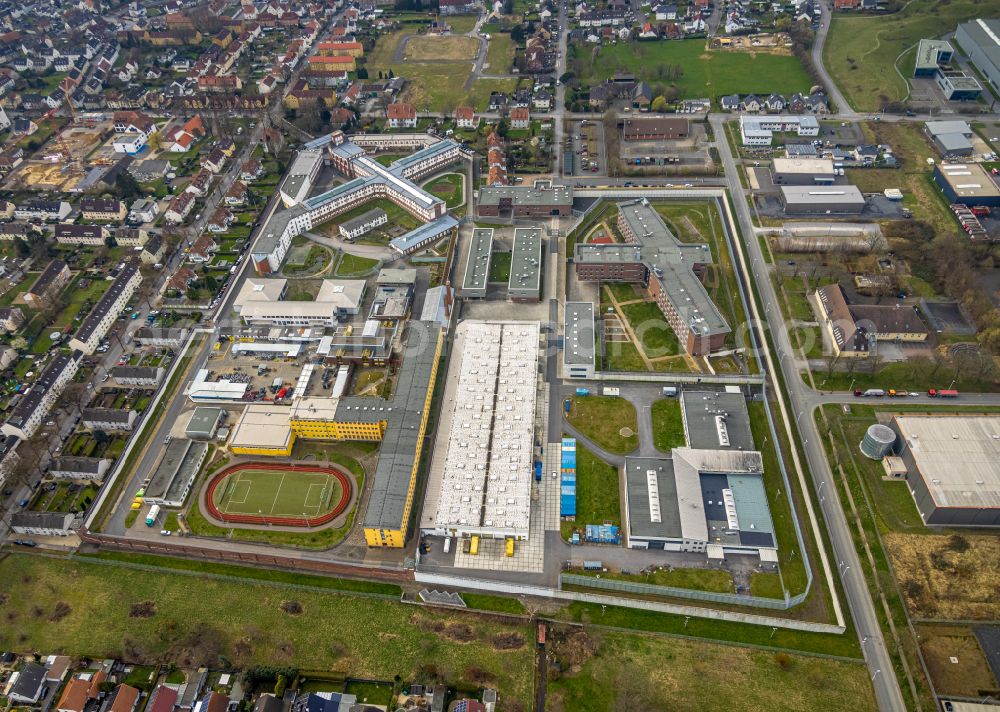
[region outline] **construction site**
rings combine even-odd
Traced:
[[[8,190],[25,190],[71,192],[86,190],[88,175],[96,168],[101,174],[121,158],[121,154],[115,154],[111,144],[103,142],[111,135],[112,125],[110,121],[92,119],[85,115],[79,115],[74,121],[55,134],[31,159],[27,160],[9,175],[3,187]]]

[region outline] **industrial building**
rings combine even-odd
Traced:
[[[780,186],[780,199],[786,215],[799,214],[860,214],[864,209],[866,203],[864,197],[858,188],[852,185],[844,185],[821,188],[804,186]]]
[[[982,92],[982,87],[978,80],[959,69],[950,68],[950,64],[954,56],[954,49],[948,41],[923,39],[918,44],[915,62],[914,77],[929,77],[935,80],[947,100],[952,101],[962,101],[977,100]]]
[[[941,189],[949,203],[977,206],[1000,207],[1000,189],[991,175],[980,164],[971,163],[967,164],[937,164],[933,173],[934,181]]]
[[[266,403],[255,403],[246,406],[233,429],[228,444],[229,450],[238,455],[256,455],[280,457],[287,457],[291,455],[295,437],[289,425],[290,406],[283,406]]]
[[[1000,19],[994,18],[972,20],[959,25],[955,35],[955,41],[968,56],[972,63],[985,78],[995,93],[1000,89]]]
[[[538,228],[516,228],[511,258],[511,264],[508,288],[508,297],[514,302],[538,302],[541,297],[541,284],[543,265],[542,229]]]
[[[593,302],[565,302],[564,327],[563,368],[565,374],[572,378],[593,378],[595,374],[596,358],[596,344],[595,311]]]
[[[458,222],[448,215],[445,202],[421,189],[412,181],[450,165],[463,156],[460,146],[450,139],[440,140],[424,135],[422,147],[387,167],[366,155],[366,149],[349,139],[339,130],[305,145],[282,184],[281,195],[287,209],[276,211],[261,229],[251,249],[256,271],[261,275],[267,275],[279,269],[295,236],[371,200],[388,199],[422,221],[429,223],[393,240],[390,245],[402,254],[408,254],[456,228]],[[312,185],[312,166],[317,154],[322,161],[324,154],[332,166],[350,180],[313,197],[307,197]],[[386,136],[387,140],[392,143],[393,136]]]
[[[227,416],[227,411],[221,408],[201,406],[194,409],[185,429],[185,434],[188,438],[196,440],[212,440]]]
[[[526,186],[487,186],[480,189],[477,207],[478,214],[483,217],[492,217],[509,216],[514,218],[525,217],[569,216],[572,212],[573,196],[573,187],[543,183],[542,185]]]
[[[913,415],[896,415],[890,425],[899,437],[895,446],[906,470],[906,480],[922,519],[928,525],[957,526],[1000,526],[1000,417],[989,415]]]
[[[816,158],[774,158],[772,164],[772,175],[773,183],[777,185],[830,185],[836,180],[836,174],[832,160]]]
[[[627,457],[625,463],[626,523],[627,544],[630,548],[671,551],[702,552],[712,559],[722,559],[727,554],[757,554],[763,562],[775,562],[777,545],[763,481],[763,457],[754,449],[749,417],[743,394],[737,388],[723,392],[684,391],[681,397],[686,446],[673,449],[669,457],[645,458]]]
[[[269,325],[334,327],[341,319],[358,314],[365,295],[366,285],[365,280],[324,279],[314,299],[310,301],[289,300],[285,299],[287,292],[287,279],[270,279],[247,278],[233,305],[234,310],[238,313],[245,324],[252,326]]]
[[[644,198],[635,201],[619,204],[618,228],[629,245],[578,243],[575,248],[574,261],[577,278],[586,281],[592,280],[642,283],[659,306],[667,322],[687,351],[693,355],[704,355],[723,347],[731,330],[701,282],[712,257],[708,245],[681,243],[670,231],[654,208]]]
[[[494,228],[474,228],[462,285],[462,297],[466,299],[485,299],[487,290],[494,240]]]
[[[447,405],[447,438],[443,452],[435,452],[435,459],[444,458],[435,469],[437,500],[433,505],[433,533],[449,536],[528,539],[534,464],[535,416],[540,328],[538,322],[507,322],[463,321],[456,329],[452,354],[453,363],[454,395]]]
[[[914,77],[933,77],[941,66],[947,66],[952,60],[954,53],[953,47],[949,42],[942,40],[921,39],[918,44],[915,60]]]
[[[959,158],[969,156],[973,153],[972,139],[973,131],[968,122],[957,120],[945,120],[943,121],[930,121],[925,123],[925,130],[932,142],[944,158]]]
[[[143,500],[146,504],[170,507],[182,507],[207,455],[209,447],[207,443],[194,441],[183,438],[177,438],[170,441],[164,449],[164,453],[153,472],[143,484]]]

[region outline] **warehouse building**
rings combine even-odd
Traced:
[[[967,164],[937,164],[933,173],[934,181],[941,189],[949,203],[970,206],[1000,207],[1000,189],[991,175],[980,164],[971,163]]]
[[[541,284],[543,264],[542,255],[542,230],[538,228],[516,228],[511,258],[511,265],[507,296],[514,302],[538,302],[541,297]]]
[[[897,448],[906,470],[906,478],[917,508],[925,524],[948,526],[1000,526],[1000,417],[988,415],[896,415],[890,425],[898,435]]]
[[[670,231],[657,212],[645,199],[619,204],[618,228],[629,245],[578,243],[575,248],[574,263],[578,279],[642,283],[660,308],[667,322],[687,351],[693,355],[704,355],[723,348],[731,330],[701,282],[712,257],[708,245],[681,243]]]
[[[594,306],[593,302],[565,302],[564,329],[563,368],[565,374],[572,378],[593,378],[595,374],[596,358],[596,336]]]
[[[959,25],[955,35],[955,41],[968,56],[972,63],[986,79],[996,93],[1000,88],[1000,18],[970,20]]]
[[[145,504],[173,507],[182,506],[199,472],[210,447],[204,442],[197,442],[183,438],[175,438],[166,445],[163,455],[152,473],[143,484],[143,500]]]
[[[295,440],[295,436],[289,424],[291,406],[281,406],[265,403],[254,403],[245,407],[230,436],[228,447],[236,455],[257,455],[277,457],[287,457],[291,455]]]
[[[973,146],[971,140],[974,132],[968,122],[957,120],[946,120],[925,122],[925,130],[935,146],[944,158],[959,158],[969,156],[973,153]]]
[[[815,158],[774,158],[772,165],[772,175],[773,183],[777,185],[830,185],[836,180],[836,174],[832,160]]]
[[[860,214],[864,209],[866,202],[859,189],[852,185],[821,188],[802,186],[781,186],[780,197],[786,215],[812,214],[816,215],[835,214]]]
[[[227,411],[221,408],[201,406],[194,409],[185,430],[185,435],[189,438],[195,440],[211,440],[215,437],[218,430],[228,415]]]
[[[434,534],[463,537],[508,538],[522,541],[528,538],[534,463],[534,434],[540,328],[538,322],[494,322],[470,320],[461,322],[456,329],[452,355],[454,366],[449,380],[453,381],[454,394],[446,408],[446,440],[435,454],[434,481],[427,491],[437,493],[436,502],[426,504],[434,513],[430,521]]]
[[[558,185],[537,185],[533,186],[488,186],[480,189],[477,207],[479,215],[485,217],[509,216],[514,218],[525,217],[569,216],[572,212],[573,196],[573,187]]]
[[[494,228],[474,228],[462,286],[462,297],[466,299],[485,299],[486,295],[493,250]]]

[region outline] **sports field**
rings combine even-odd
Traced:
[[[337,469],[308,465],[257,463],[245,463],[230,467],[215,476],[209,485],[205,499],[210,515],[224,522],[251,524],[275,524],[297,526],[318,526],[331,521],[345,509],[351,498],[349,480]]]

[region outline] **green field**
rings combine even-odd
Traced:
[[[786,95],[797,92],[807,93],[812,82],[796,57],[762,53],[756,54],[724,51],[707,52],[702,38],[680,41],[641,43],[622,42],[601,48],[596,57],[589,46],[583,47],[569,46],[570,69],[576,72],[579,85],[585,88],[602,82],[618,72],[628,72],[653,86],[676,84],[682,98],[705,97],[716,99],[722,95],[777,92]],[[680,66],[682,74],[671,81],[664,70],[668,65]]]
[[[608,452],[622,455],[630,453],[639,446],[636,409],[632,403],[618,396],[588,396],[574,396],[571,400],[571,406],[568,418],[569,423],[583,435]]]
[[[315,472],[294,472],[261,468],[236,472],[225,479],[214,492],[214,504],[224,514],[241,514],[283,517],[316,517],[325,514],[340,501],[343,491],[341,483],[330,474]]]
[[[651,414],[655,447],[662,452],[669,452],[676,447],[682,447],[686,444],[680,402],[680,398],[666,398],[653,402],[651,409]]]
[[[132,569],[109,563],[10,554],[0,561],[0,580],[19,583],[4,592],[4,625],[0,627],[0,649],[35,650],[93,658],[124,658],[135,664],[155,664],[169,659],[179,667],[244,668],[254,665],[283,665],[364,679],[392,681],[396,675],[407,681],[431,682],[437,677],[451,685],[476,690],[481,671],[488,673],[507,699],[528,707],[532,679],[533,631],[528,625],[511,625],[457,612],[440,612],[382,599],[303,589],[282,585],[216,579],[210,576]],[[300,613],[286,612],[293,601]],[[135,613],[139,603],[145,613]]]
[[[590,571],[573,573],[581,573],[586,576],[598,577],[661,586],[690,589],[722,593],[734,593],[734,585],[732,575],[727,571],[711,569],[677,568],[660,569],[644,574],[605,573]]]
[[[465,201],[464,190],[464,179],[462,175],[455,173],[449,173],[434,178],[424,183],[423,187],[433,195],[445,201],[448,209],[453,209],[462,205]]]
[[[954,30],[960,22],[982,16],[989,4],[976,0],[914,0],[905,4],[904,10],[889,16],[867,16],[839,13],[834,16],[824,48],[824,63],[848,101],[857,110],[879,110],[885,103],[904,100],[908,93],[908,79],[912,76],[915,56],[914,47],[920,39],[937,37]]]
[[[864,665],[777,652],[719,645],[689,640],[586,630],[557,629],[554,625],[549,637],[550,654],[558,660],[562,673],[550,673],[546,709],[579,712],[617,712],[621,710],[770,710],[795,711],[832,710],[873,711],[877,709]]]

